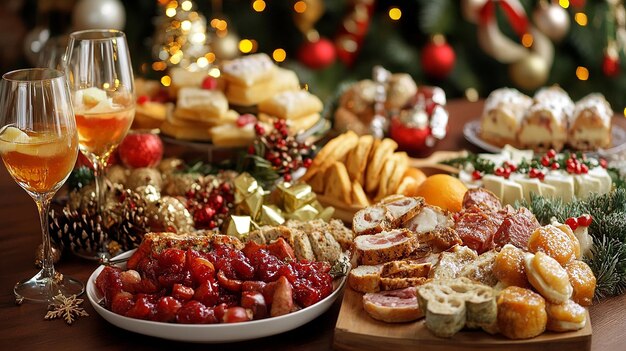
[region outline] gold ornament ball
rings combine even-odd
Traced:
[[[303,0],[306,5],[306,10],[300,13],[298,12],[293,12],[294,20],[295,24],[301,32],[305,33],[312,29],[317,21],[318,21],[323,14],[325,10],[324,4],[322,0]]]
[[[545,60],[535,53],[532,53],[524,58],[514,63],[509,66],[509,75],[514,84],[522,89],[531,90],[535,89],[545,84],[549,75],[549,67]]]
[[[218,59],[225,60],[232,59],[239,56],[239,44],[240,38],[235,34],[230,32],[223,37],[214,36],[211,44],[211,48],[214,53]]]
[[[570,20],[568,12],[558,4],[540,5],[533,11],[533,20],[539,30],[551,39],[558,42],[564,38],[568,32],[570,27]]]

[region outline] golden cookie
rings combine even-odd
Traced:
[[[529,253],[525,253],[525,267],[527,278],[530,283],[547,301],[558,304],[569,300],[573,292],[573,288],[569,281],[569,277],[567,271],[553,258],[542,252],[538,252],[534,255]]]
[[[385,163],[393,153],[398,146],[396,142],[385,137],[373,151],[372,155],[370,158],[366,173],[365,188],[366,192],[373,193],[378,189],[381,179],[381,175]]]
[[[547,225],[538,228],[533,232],[529,238],[528,245],[528,251],[533,253],[542,252],[555,259],[559,264],[564,265],[573,260],[576,259],[577,254],[580,255],[580,245],[573,233],[571,236],[560,228],[553,225]]]
[[[561,332],[572,331],[582,329],[586,323],[586,309],[572,300],[568,300],[562,304],[558,304],[546,303],[546,310],[548,318],[547,325],[547,330]]]
[[[313,160],[311,165],[306,172],[301,178],[302,181],[307,181],[320,171],[320,168],[323,162],[323,160],[327,158],[335,147],[341,143],[347,137],[347,133],[344,133],[328,141],[328,142],[317,154]]]
[[[497,322],[499,331],[508,338],[513,339],[528,339],[542,334],[545,330],[547,322],[547,315],[545,307],[545,301],[543,297],[533,291],[515,286],[510,286],[500,292],[497,299]]]
[[[354,181],[363,184],[364,180],[364,174],[367,164],[369,155],[374,143],[374,138],[370,135],[364,135],[359,138],[357,146],[349,153],[346,159],[346,164],[350,178]]]
[[[525,288],[530,288],[526,274],[524,259],[524,251],[510,244],[506,244],[500,251],[496,257],[493,268],[493,272],[497,279],[506,286],[517,286]]]
[[[322,160],[321,169],[323,170],[331,166],[336,161],[343,163],[345,161],[345,157],[357,144],[359,139],[357,135],[353,131],[349,131],[344,134],[344,140],[339,144],[334,147],[334,148],[326,158],[325,160]]]
[[[569,277],[569,281],[573,288],[572,300],[577,303],[584,306],[591,306],[595,291],[596,283],[596,278],[588,265],[582,261],[575,260],[565,265],[565,269],[567,272]]]

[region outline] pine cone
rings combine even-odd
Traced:
[[[102,217],[98,214],[72,210],[66,205],[59,214],[52,209],[49,214],[49,228],[53,241],[62,248],[66,248],[75,253],[88,256],[93,256],[102,250],[108,238],[105,226]]]
[[[138,246],[146,233],[150,232],[149,219],[146,212],[147,204],[145,200],[139,194],[128,189],[125,189],[121,197],[122,200],[119,207],[120,214],[115,232],[115,239],[119,244],[123,250],[129,250]]]

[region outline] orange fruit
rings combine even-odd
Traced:
[[[436,174],[426,178],[418,188],[416,194],[418,196],[422,196],[428,204],[437,206],[443,209],[455,212],[462,210],[462,200],[468,188],[457,178],[444,174]]]

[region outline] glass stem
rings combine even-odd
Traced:
[[[50,194],[41,194],[35,198],[39,214],[42,233],[43,247],[42,270],[41,269],[42,278],[54,278],[55,273],[53,263],[51,247],[51,241],[48,229],[48,216],[52,195]]]
[[[93,163],[94,171],[94,176],[96,197],[97,205],[99,214],[103,215],[104,203],[104,193],[105,189],[104,178],[104,167],[103,163],[106,163],[106,161],[102,162],[99,158]]]

